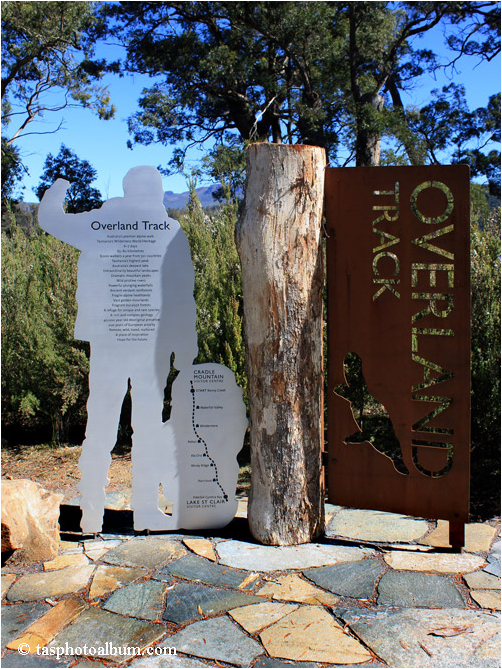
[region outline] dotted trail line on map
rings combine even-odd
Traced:
[[[204,444],[204,456],[208,458],[210,462],[214,469],[214,476],[213,481],[217,484],[221,491],[226,502],[228,500],[228,496],[225,492],[219,481],[218,476],[218,471],[217,466],[215,461],[210,457],[206,441],[198,434],[197,430],[198,424],[196,424],[195,419],[196,404],[195,395],[196,392],[192,381],[190,381],[192,397],[192,427],[195,434],[198,440],[198,442]]]

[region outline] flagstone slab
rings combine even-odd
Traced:
[[[37,649],[45,646],[66,625],[72,622],[86,607],[85,602],[79,597],[74,596],[61,601],[45,613],[28,627],[17,637],[7,644],[7,648],[14,650],[22,649],[29,654],[33,654],[37,653]]]
[[[378,586],[378,605],[384,605],[402,607],[454,608],[465,608],[466,605],[462,596],[455,586],[453,581],[449,578],[434,574],[426,574],[419,572],[402,573],[398,572],[391,572],[383,575]]]
[[[135,660],[127,666],[130,667],[135,667],[143,669],[166,669],[170,668],[175,669],[190,669],[207,668],[208,665],[194,659],[178,655],[158,654],[159,655],[145,656]],[[155,648],[161,649],[160,645]]]
[[[89,550],[85,552],[85,556],[90,560],[93,562],[95,562],[101,559],[110,549],[100,548],[94,548],[96,549]]]
[[[373,550],[351,547],[315,544],[304,544],[296,546],[264,546],[251,543],[233,540],[218,542],[216,549],[221,563],[237,568],[261,572],[291,569],[300,569],[360,560],[366,556],[374,555]]]
[[[499,591],[491,590],[472,590],[470,593],[472,598],[484,609],[496,610],[500,611],[501,607],[501,594]]]
[[[84,551],[86,556],[90,559],[94,561],[98,560],[110,550],[119,546],[123,543],[119,540],[111,540],[109,541],[94,541],[84,542]]]
[[[212,544],[209,540],[205,539],[191,539],[187,538],[182,540],[185,546],[195,553],[202,557],[206,558],[212,561],[216,561],[217,557]]]
[[[361,561],[326,567],[322,567],[304,571],[302,574],[322,588],[339,595],[363,599],[369,599],[373,597],[374,592],[377,579],[381,577],[384,571],[382,564],[377,559],[370,559]]]
[[[109,594],[119,588],[129,584],[147,575],[149,570],[141,568],[133,568],[101,565],[97,567],[96,571],[92,580],[89,595],[90,600]]]
[[[297,609],[298,605],[280,603],[276,602],[262,602],[264,603],[254,604],[231,610],[227,613],[242,627],[250,634],[253,635],[271,624],[276,622]]]
[[[109,611],[130,617],[154,621],[160,618],[164,608],[164,603],[167,586],[163,583],[155,581],[146,581],[145,583],[133,584],[117,590],[106,601],[103,608]]]
[[[11,585],[12,585],[18,576],[15,574],[2,574],[1,579],[1,599],[3,599]]]
[[[288,574],[276,578],[265,584],[257,593],[258,595],[271,597],[276,600],[280,600],[293,601],[308,604],[322,604],[328,606],[332,606],[337,603],[339,598],[312,585],[295,574]]]
[[[500,578],[482,571],[479,571],[464,575],[464,579],[470,589],[489,589],[500,590],[501,586],[501,582]]]
[[[465,525],[465,537],[464,550],[470,553],[485,552],[489,550],[496,533],[496,529],[486,524],[478,523],[470,523]],[[438,520],[436,529],[429,535],[420,541],[420,543],[436,547],[449,547],[449,522],[445,520]]]
[[[414,552],[429,552],[435,549],[431,546],[427,545],[415,544],[409,544],[409,545],[397,543],[395,544],[388,544],[385,548],[392,549]]]
[[[106,541],[110,540],[114,540],[129,541],[135,538],[134,534],[103,533],[99,533],[98,536],[101,539]]]
[[[29,601],[42,600],[48,597],[56,597],[67,594],[75,593],[85,588],[95,568],[92,564],[78,568],[70,567],[48,572],[29,574],[23,576],[8,590],[7,599],[11,601]]]
[[[78,543],[74,541],[60,541],[60,548],[61,554],[82,553],[83,551],[83,546]]]
[[[287,669],[290,667],[301,669],[305,668],[317,668],[325,666],[336,666],[334,665],[326,665],[318,663],[308,662],[299,662],[288,660],[267,657],[263,656],[256,661],[253,666],[253,669],[263,669],[268,668]],[[350,665],[352,668],[357,667],[357,669],[384,669],[384,664],[377,661],[373,661],[371,662],[359,663],[356,665]],[[344,663],[343,667],[348,667]],[[341,669],[340,664],[337,669]]]
[[[320,665],[316,663],[304,662],[297,662],[277,659],[264,656],[264,657],[257,660],[253,666],[253,669],[273,669],[275,668],[280,669],[284,669],[289,667],[308,668],[314,667],[315,668],[319,667]]]
[[[230,590],[199,584],[187,583],[176,583],[172,588],[167,590],[167,602],[165,611],[163,615],[163,620],[180,624],[208,615],[212,615],[242,606],[263,601],[261,598],[241,591]]]
[[[92,657],[114,660],[119,663],[127,659],[123,652],[114,652],[125,647],[143,649],[153,644],[165,635],[165,627],[160,625],[121,616],[114,613],[94,608],[91,608],[84,612],[49,643],[47,649],[65,647],[66,643],[73,649],[75,655],[88,655]]]
[[[4,656],[1,661],[2,667],[9,668],[29,669],[34,668],[40,668],[40,669],[56,667],[69,667],[72,662],[61,660],[58,661],[52,658],[36,655],[32,655],[24,656],[16,652],[12,652]]]
[[[496,555],[488,555],[488,565],[485,566],[483,570],[484,571],[495,576],[500,577],[501,575],[501,563],[499,557]]]
[[[332,536],[348,538],[355,540],[378,542],[386,543],[401,542],[405,543],[417,541],[428,531],[428,526],[425,520],[410,517],[397,514],[378,511],[343,508],[335,514],[326,531],[327,537]]]
[[[120,546],[123,542],[119,539],[109,539],[105,540],[101,539],[96,539],[92,540],[88,540],[83,542],[83,548],[85,552],[103,548],[107,550],[113,548]]]
[[[433,610],[411,608],[398,610],[362,611],[358,608],[335,612],[348,624],[353,632],[384,661],[391,667],[500,667],[500,643],[497,638],[500,627],[500,619],[485,612],[470,610],[449,609]]]
[[[325,522],[326,526],[330,523],[336,513],[341,510],[342,507],[338,506],[339,505],[334,505],[327,503],[325,503]]]
[[[171,559],[181,557],[186,554],[186,550],[182,546],[180,542],[169,537],[150,536],[145,538],[136,538],[126,542],[114,549],[108,552],[103,556],[102,561],[107,563],[121,566],[140,567],[144,567],[148,569],[154,569]]]
[[[76,553],[62,554],[51,560],[43,563],[44,569],[45,571],[49,571],[61,569],[68,567],[76,567],[76,568],[89,565],[89,559],[82,553]]]
[[[405,551],[392,551],[384,554],[384,560],[391,567],[396,570],[429,572],[446,573],[459,573],[463,574],[475,571],[485,564],[485,560],[481,557],[470,554],[453,554],[445,553],[423,554],[409,553]]]
[[[249,667],[255,658],[264,653],[263,649],[258,642],[250,638],[241,630],[225,615],[214,619],[193,623],[174,635],[167,638],[161,643],[170,646],[174,646],[178,651],[200,657],[245,667]]]
[[[500,657],[501,637],[500,633],[495,635],[481,645],[476,654],[476,660],[479,661],[481,667],[500,667]],[[493,659],[498,657],[498,659]]]
[[[501,550],[501,543],[500,539],[494,543],[491,548],[490,553],[493,555],[497,555],[499,560],[500,560]]]
[[[50,609],[49,605],[39,602],[26,603],[10,605],[3,605],[1,608],[1,643],[2,647],[15,638],[30,625]]]
[[[200,582],[211,585],[232,587],[244,590],[253,588],[257,584],[258,574],[254,574],[254,578],[250,578],[252,575],[248,572],[238,571],[232,568],[209,561],[193,554],[189,554],[165,565],[154,578],[162,580],[170,580],[173,576]]]
[[[362,644],[347,633],[342,628],[325,609],[315,606],[302,606],[267,629],[259,635],[262,643],[270,656],[288,659],[327,663],[346,664],[363,663],[371,660],[372,656]]]

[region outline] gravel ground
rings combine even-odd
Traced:
[[[3,448],[1,457],[2,479],[28,479],[38,483],[48,490],[55,492],[63,493],[66,501],[78,494],[77,485],[80,478],[78,463],[81,451],[81,446],[72,446],[52,448],[48,446],[19,446],[15,448]],[[123,491],[132,487],[132,470],[130,454],[117,456],[114,453],[108,475],[110,482],[106,489],[107,492]]]

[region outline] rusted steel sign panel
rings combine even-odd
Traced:
[[[446,166],[327,169],[326,198],[328,276],[329,378],[328,401],[329,501],[337,504],[450,520],[450,543],[459,546],[463,541],[463,523],[468,520],[470,432],[470,282],[469,259],[469,172],[467,166]],[[383,443],[378,444],[378,430],[365,440],[366,424],[373,419],[363,414],[351,393],[347,367],[360,359],[369,407],[379,405],[388,423]]]

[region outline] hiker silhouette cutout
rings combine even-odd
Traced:
[[[192,400],[186,379],[198,372],[193,362],[198,353],[194,288],[194,271],[187,239],[178,222],[168,217],[163,204],[164,192],[160,173],[153,167],[143,166],[130,169],[123,180],[124,196],[108,200],[99,209],[77,214],[65,214],[63,205],[69,182],[59,178],[45,193],[39,208],[39,224],[47,232],[81,250],[78,267],[76,338],[90,342],[89,397],[87,403],[88,420],[79,465],[83,533],[101,530],[111,452],[116,442],[118,421],[125,393],[131,385],[133,446],[132,452],[134,529],[168,529],[195,522],[187,510],[175,509],[169,517],[159,507],[159,485],[167,499],[184,499],[183,486],[192,484],[198,473],[178,450],[191,447],[175,435],[182,430],[162,421],[165,387],[172,367],[180,372],[172,386],[172,416],[178,416],[181,405]],[[242,445],[246,422],[241,390],[237,388],[231,370],[226,370],[226,377],[237,400],[232,404],[234,430],[227,431],[225,410],[221,410],[220,424],[213,423],[213,441],[219,442],[218,456],[224,461],[219,470],[233,501],[237,476],[236,465],[228,455],[236,456]],[[228,509],[206,522],[219,522],[220,527],[231,520],[233,504],[228,504]],[[223,473],[226,459],[234,480],[233,485]],[[191,415],[186,419],[191,430]]]

